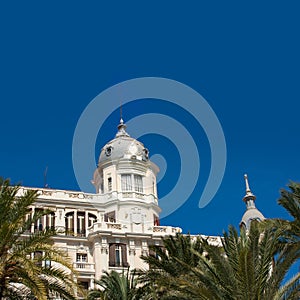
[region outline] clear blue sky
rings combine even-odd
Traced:
[[[248,173],[252,190],[257,197],[256,205],[266,217],[286,217],[285,211],[277,205],[279,189],[285,187],[289,180],[300,181],[299,133],[300,89],[300,54],[299,33],[300,29],[299,4],[295,1],[242,2],[238,1],[188,1],[114,2],[114,4],[77,1],[53,1],[49,2],[33,1],[0,3],[1,46],[0,51],[0,96],[1,102],[0,175],[27,186],[42,187],[44,183],[44,170],[48,166],[47,181],[51,188],[79,190],[72,167],[72,139],[77,122],[85,107],[102,91],[120,82],[133,78],[153,76],[169,78],[186,84],[202,95],[213,109],[223,127],[227,148],[227,164],[223,181],[215,197],[205,208],[199,209],[198,204],[210,167],[209,145],[203,133],[190,129],[191,136],[200,138],[203,175],[191,197],[174,213],[163,219],[161,223],[179,226],[192,233],[219,234],[230,224],[238,225],[245,208],[242,198],[245,193],[243,174]],[[95,158],[102,146],[115,135],[119,117],[117,110],[109,117],[104,130],[98,134]],[[176,174],[176,156],[165,156],[169,168],[159,186],[160,195],[164,195],[174,185]],[[153,134],[141,138],[152,153],[168,153],[173,145]],[[143,99],[124,106],[124,119],[128,120],[145,112],[149,101]],[[183,124],[189,124],[190,119],[182,115],[179,121]],[[152,110],[159,112],[162,107],[151,104]]]

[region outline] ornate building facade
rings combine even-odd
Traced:
[[[78,274],[77,280],[87,289],[92,289],[94,285],[94,279],[99,279],[104,271],[114,270],[121,271],[128,268],[148,268],[140,258],[141,254],[147,254],[149,245],[161,245],[161,238],[181,231],[180,227],[160,226],[159,221],[159,210],[156,183],[156,178],[159,168],[150,160],[148,151],[142,143],[130,137],[126,130],[126,126],[121,119],[116,137],[102,148],[92,182],[96,190],[95,194],[73,191],[38,188],[38,199],[30,214],[46,208],[52,210],[51,214],[43,217],[35,223],[31,231],[38,231],[48,227],[56,228],[59,234],[54,238],[54,245],[66,251],[71,259]],[[20,194],[30,188],[21,187]]]
[[[32,232],[51,227],[57,229],[58,234],[54,239],[54,244],[68,253],[78,274],[77,280],[87,289],[94,289],[94,279],[99,279],[104,271],[116,270],[121,272],[125,269],[147,268],[146,264],[141,260],[140,256],[147,254],[149,245],[162,245],[162,237],[176,234],[182,230],[178,227],[160,226],[159,219],[160,209],[158,203],[156,184],[156,176],[159,169],[149,158],[149,152],[142,143],[130,137],[126,130],[126,126],[121,119],[116,136],[102,148],[92,182],[96,190],[95,194],[73,191],[38,188],[38,199],[30,214],[33,214],[37,210],[50,209],[52,213],[38,220],[32,228]],[[251,192],[246,178],[246,195],[244,199],[248,208],[240,224],[247,227],[252,218],[264,218],[256,208],[254,204],[255,197]],[[209,237],[210,243],[220,244],[220,237]],[[30,188],[21,187],[20,194]]]

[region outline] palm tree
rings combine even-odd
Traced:
[[[242,229],[239,237],[236,229],[230,225],[229,232],[224,234],[221,248],[204,243],[204,248],[207,256],[200,256],[200,265],[192,271],[200,283],[200,287],[203,288],[203,283],[210,293],[215,293],[213,298],[218,299],[283,299],[289,294],[291,299],[296,299],[294,294],[298,293],[299,275],[295,276],[291,281],[283,285],[284,278],[291,266],[297,258],[297,253],[287,252],[285,248],[278,252],[278,241],[281,234],[281,231],[266,230],[262,231],[257,222],[253,221],[249,233]]]
[[[278,201],[279,205],[281,205],[289,214],[293,218],[291,221],[287,220],[279,219],[270,219],[265,221],[266,224],[273,226],[273,228],[279,228],[283,231],[284,235],[284,239],[282,241],[291,245],[296,246],[300,250],[300,183],[291,182],[288,186],[290,189],[290,191],[283,189],[281,191],[281,196]]]
[[[195,259],[195,265],[190,264],[181,259],[177,256],[168,260],[178,264],[176,270],[182,268],[183,272],[172,275],[166,268],[151,271],[151,278],[154,277],[153,273],[157,273],[158,278],[161,278],[160,285],[166,288],[168,296],[164,299],[182,299],[218,299],[222,300],[253,299],[299,299],[299,274],[283,285],[284,278],[290,267],[297,258],[297,252],[287,252],[285,247],[278,252],[278,243],[281,232],[270,229],[266,229],[262,231],[257,222],[252,222],[250,231],[241,230],[240,236],[234,227],[230,226],[228,233],[224,233],[222,240],[222,246],[211,245],[208,240],[204,238],[200,238],[199,251],[191,250],[198,260]],[[164,266],[161,262],[159,266]],[[162,260],[165,258],[157,258]],[[161,274],[165,276],[162,278]]]
[[[200,237],[192,237],[188,234],[184,235],[177,233],[176,236],[170,236],[163,238],[163,247],[153,245],[149,247],[149,255],[142,256],[142,258],[149,266],[149,270],[140,270],[136,273],[139,275],[139,281],[142,285],[142,288],[144,295],[148,295],[148,299],[154,300],[157,299],[180,299],[179,294],[177,289],[178,283],[177,279],[180,278],[189,272],[191,268],[198,266],[199,257],[198,254],[202,254],[203,250]]]
[[[64,299],[76,299],[74,291],[79,287],[73,282],[74,275],[71,265],[65,253],[53,247],[52,238],[56,233],[55,230],[48,229],[34,233],[30,233],[34,223],[43,216],[49,213],[49,210],[37,211],[30,219],[27,214],[37,198],[37,192],[30,190],[21,195],[19,186],[11,186],[9,180],[0,179],[0,283],[0,299],[49,299],[50,296],[58,296]]]
[[[145,256],[145,255],[141,258],[151,266],[151,269],[161,269],[175,277],[185,273],[186,269],[182,265],[178,265],[178,260],[179,260],[190,266],[196,266],[199,259],[197,253],[202,253],[203,250],[201,245],[201,241],[200,237],[191,237],[190,234],[184,235],[177,233],[176,236],[170,236],[163,238],[163,247],[159,246],[153,245],[149,247],[149,255]]]
[[[135,300],[141,299],[141,295],[138,287],[137,286],[137,281],[136,276],[134,271],[131,275],[128,269],[125,275],[124,272],[120,274],[114,270],[110,272],[105,271],[100,280],[95,280],[95,284],[99,285],[102,290],[94,290],[89,292],[88,299],[91,300],[95,299],[112,300]]]

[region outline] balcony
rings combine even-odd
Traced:
[[[121,223],[107,222],[95,222],[92,226],[88,228],[88,234],[90,234],[99,231],[120,231],[122,230],[122,226]]]
[[[92,226],[87,229],[89,236],[89,234],[93,234],[98,232],[102,232],[127,233],[131,233],[133,229],[131,225],[132,224],[127,223],[125,224],[121,223],[105,222],[95,222]],[[155,236],[174,235],[182,231],[181,228],[177,227],[167,226],[148,226],[145,224],[141,224],[141,231],[135,231],[138,233],[143,233],[157,235]]]
[[[161,235],[175,235],[176,233],[180,233],[182,231],[181,228],[177,227],[167,226],[154,226],[153,229],[153,233]]]
[[[82,273],[88,273],[90,274],[95,273],[95,263],[81,262],[74,262],[73,265],[74,268],[77,272]]]
[[[147,194],[135,191],[121,192],[114,191],[103,194],[84,193],[79,191],[74,191],[60,190],[45,188],[35,188],[21,187],[18,192],[18,196],[24,195],[27,190],[36,190],[38,193],[38,198],[41,199],[49,200],[72,201],[72,202],[77,201],[81,202],[83,201],[87,201],[94,205],[101,207],[106,203],[113,200],[119,200],[121,201],[130,199],[135,200],[143,201],[147,203],[153,203],[158,204],[158,201],[154,194]]]

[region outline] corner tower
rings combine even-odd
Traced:
[[[149,160],[149,151],[143,144],[135,139],[130,137],[126,130],[126,126],[121,118],[118,128],[118,131],[114,139],[109,142],[102,148],[98,162],[98,166],[94,173],[93,183],[98,194],[106,194],[114,191],[122,193],[123,192],[135,192],[148,195],[151,194],[157,199],[156,181],[156,176],[159,171],[159,169],[154,163]]]
[[[146,222],[158,225],[160,209],[158,205],[156,182],[156,176],[160,169],[149,159],[149,151],[141,142],[131,137],[126,131],[126,126],[121,118],[115,138],[106,144],[101,150],[98,162],[98,166],[94,173],[92,184],[95,186],[96,192],[107,204],[107,210],[109,210],[111,205],[115,205],[115,215],[111,214],[111,218],[117,221],[125,221],[138,224]]]

